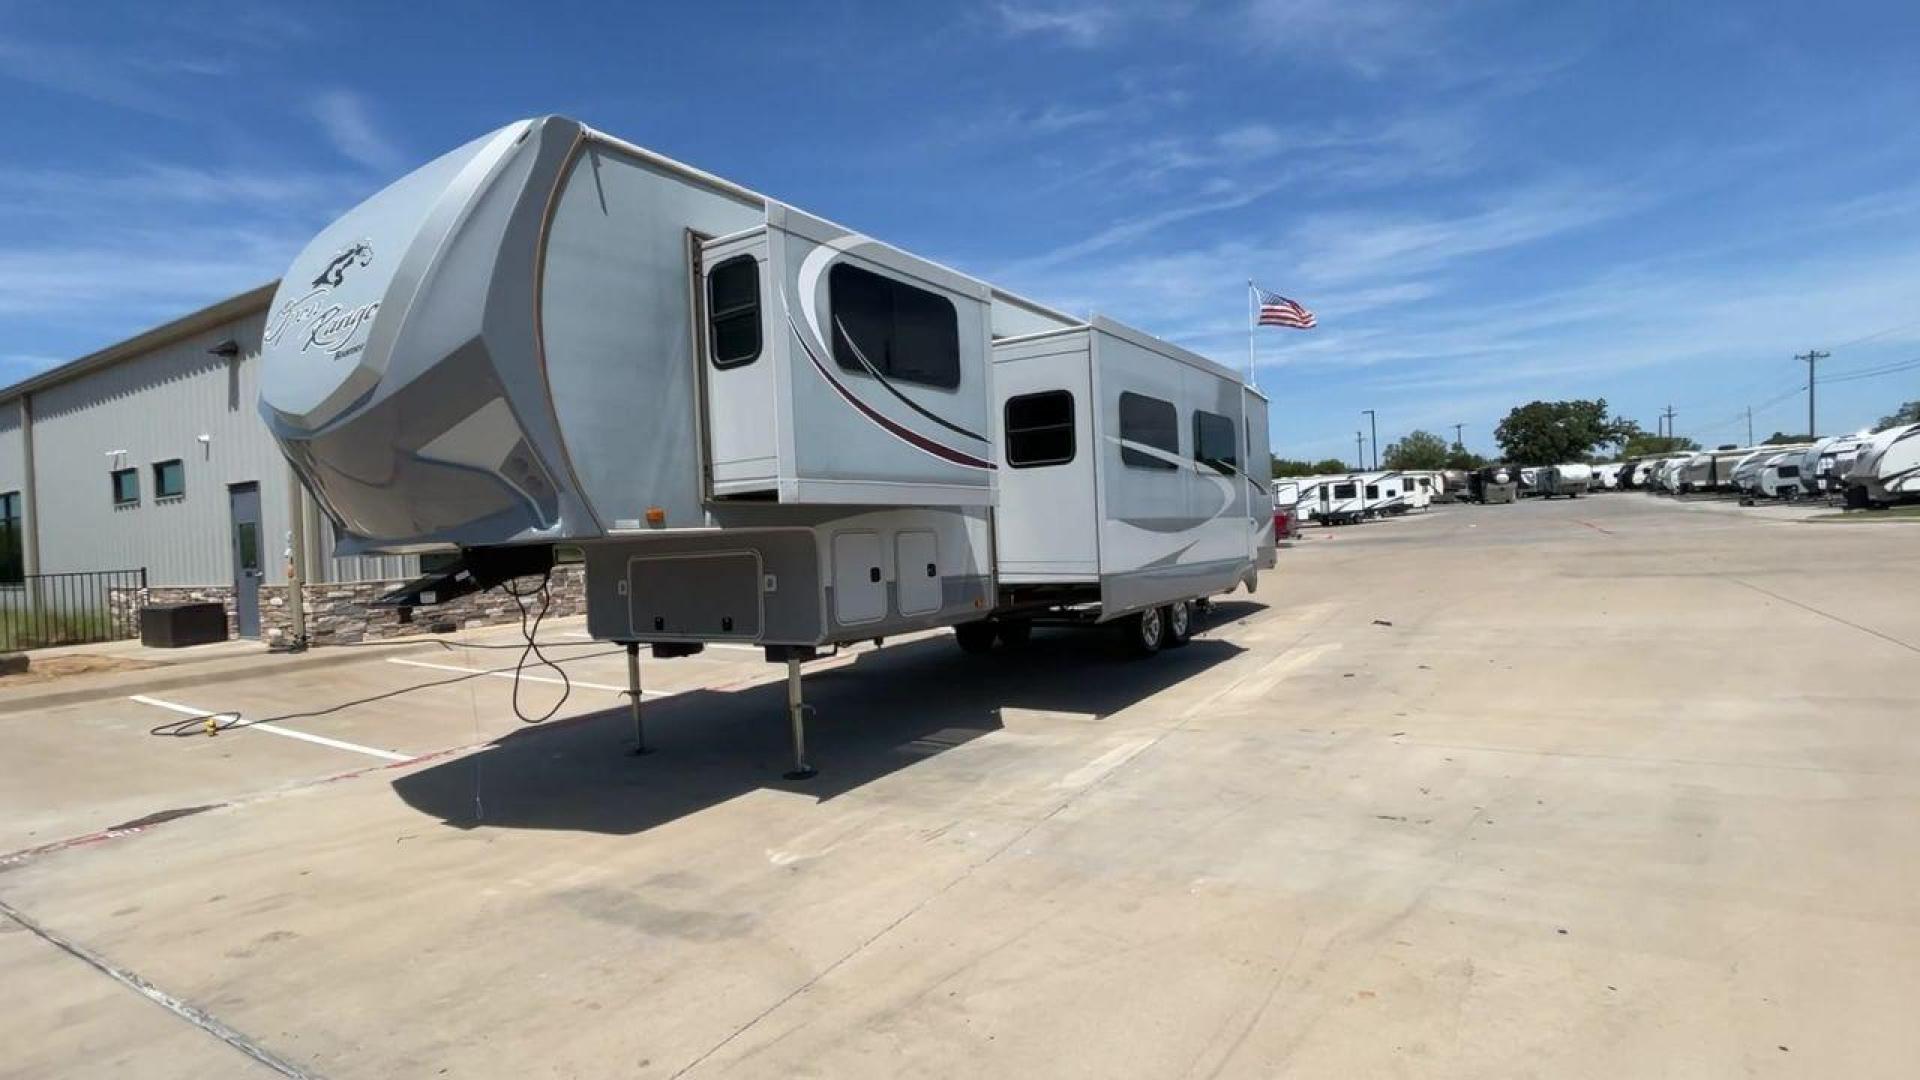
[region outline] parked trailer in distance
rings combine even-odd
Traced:
[[[1757,498],[1790,500],[1799,498],[1805,493],[1801,483],[1802,461],[1802,452],[1789,451],[1781,453],[1768,461],[1758,472],[1755,485],[1755,494]]]
[[[1536,483],[1540,495],[1548,499],[1558,496],[1577,498],[1589,490],[1593,474],[1592,467],[1581,463],[1568,463],[1540,468],[1536,475]]]
[[[1486,505],[1512,503],[1518,500],[1517,479],[1513,470],[1504,465],[1493,465],[1477,470],[1472,476],[1473,501]]]
[[[1851,508],[1881,507],[1920,498],[1920,423],[1896,426],[1874,434],[1860,450],[1846,478],[1847,505]]]
[[[1365,502],[1359,477],[1349,474],[1314,476],[1302,482],[1301,504],[1308,519],[1324,526],[1337,526],[1357,523],[1365,518]]]

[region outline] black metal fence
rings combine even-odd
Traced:
[[[21,575],[16,580],[0,581],[0,651],[6,651],[117,640],[139,636],[139,610],[145,598],[147,576],[145,568],[126,570]]]

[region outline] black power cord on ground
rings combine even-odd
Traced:
[[[571,679],[562,667],[542,650],[555,647],[592,646],[598,642],[542,643],[537,640],[538,629],[552,606],[550,570],[533,589],[516,590],[506,583],[496,586],[514,600],[520,614],[521,643],[468,644],[432,639],[447,650],[473,648],[522,650],[514,667],[468,672],[347,701],[319,709],[248,719],[238,710],[217,711],[166,722],[150,729],[148,734],[159,737],[189,737],[242,729],[259,724],[321,717],[425,689],[449,685],[512,671],[514,676],[512,704],[517,719],[528,725],[543,723],[553,718],[571,695]],[[520,706],[521,680],[531,658],[559,675],[563,689],[560,698],[549,710],[537,717],[529,717]],[[625,649],[615,648],[571,656],[565,659],[584,659],[621,654]],[[391,645],[390,642],[345,642],[336,647]],[[529,610],[528,599],[539,598],[538,610]]]

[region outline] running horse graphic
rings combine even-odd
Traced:
[[[322,272],[313,280],[312,285],[317,288],[326,287],[336,287],[340,285],[348,268],[354,265],[367,266],[373,257],[370,242],[362,241],[351,245],[333,258]]]

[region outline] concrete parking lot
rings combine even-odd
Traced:
[[[645,663],[652,755],[632,757],[622,657],[551,627],[577,685],[556,721],[532,727],[513,719],[510,679],[488,675],[406,693],[410,686],[512,664],[511,650],[418,649],[194,683],[0,712],[0,884],[0,1076],[57,1076],[824,1076],[1346,1077],[1911,1076],[1920,1047],[1920,530],[1899,524],[1836,528],[1768,512],[1619,495],[1501,507],[1441,507],[1407,519],[1307,533],[1253,594],[1224,600],[1190,648],[1130,662],[1089,634],[1040,633],[1025,652],[969,658],[942,635],[849,653],[808,675],[818,779],[789,783],[781,671],[747,650]],[[312,714],[350,700],[363,704],[215,737],[155,738],[147,730],[198,710]],[[524,685],[525,704],[545,710],[558,686]]]

